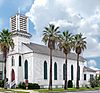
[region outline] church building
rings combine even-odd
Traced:
[[[10,50],[7,59],[7,72],[6,76],[11,88],[14,84],[18,85],[21,82],[25,82],[26,80],[30,83],[38,83],[41,87],[42,88],[48,88],[49,80],[49,71],[50,65],[49,54],[49,50],[47,46],[37,44],[30,42],[30,38],[33,36],[29,33],[28,24],[28,17],[24,15],[17,13],[16,15],[11,17],[10,20],[10,31],[11,31],[13,35],[12,37],[15,45],[13,51],[11,48]],[[53,50],[52,67],[52,72],[53,76],[52,77],[53,87],[63,87],[65,78],[64,79],[65,71],[65,60],[64,53],[61,51],[57,50]],[[84,63],[86,60],[82,57],[80,55],[79,61],[79,65],[80,69],[79,70],[79,83],[80,87],[81,87],[87,84],[88,81],[86,78],[91,76],[94,77],[95,75],[95,71],[93,70],[86,70],[89,68],[85,67],[84,68]],[[68,76],[68,80],[72,80],[74,87],[76,86],[76,73],[77,65],[77,58],[76,54],[72,53],[71,52],[68,56]],[[87,82],[85,82],[86,80],[87,80]]]

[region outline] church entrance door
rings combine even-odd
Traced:
[[[12,68],[11,77],[11,81],[14,81],[15,79],[15,73],[13,69]]]

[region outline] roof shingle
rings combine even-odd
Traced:
[[[88,67],[84,66],[84,67],[83,71],[86,72],[87,71],[92,72],[96,72],[96,70],[94,70]]]
[[[31,49],[32,51],[33,49],[33,52],[46,55],[49,55],[49,48],[46,46],[33,43],[28,44],[24,43],[24,45],[25,45]],[[64,53],[63,52],[58,50],[54,50],[53,53],[52,53],[54,57],[57,57],[64,58]],[[69,54],[68,55],[68,59],[76,60],[77,59],[77,55],[75,53],[71,53]],[[79,60],[83,62],[87,59],[84,59],[84,58],[80,56],[79,59]]]

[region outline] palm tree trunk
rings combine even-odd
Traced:
[[[50,76],[49,83],[49,90],[52,90],[52,49],[50,49],[50,73],[49,78]]]
[[[5,57],[5,61],[4,72],[4,81],[6,78],[6,59]]]
[[[77,75],[76,84],[76,88],[79,89],[79,70],[78,72],[79,68],[79,54],[77,54]]]
[[[67,89],[67,55],[66,53],[65,64],[65,82],[64,89]]]
[[[5,62],[4,69],[4,87],[6,90],[6,56],[4,62]]]
[[[7,52],[6,47],[3,52],[4,62],[5,63],[4,68],[4,88],[6,88],[6,64],[7,56]]]

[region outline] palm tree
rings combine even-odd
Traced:
[[[58,45],[61,51],[62,49],[63,51],[63,52],[65,55],[65,67],[66,65],[65,70],[65,76],[64,74],[65,80],[64,89],[67,89],[67,58],[69,53],[70,53],[72,46],[72,41],[73,37],[72,34],[67,31],[64,31],[60,36],[60,40],[58,41],[60,41]]]
[[[4,69],[4,79],[6,83],[6,65],[7,55],[9,51],[10,47],[13,48],[14,48],[14,45],[11,32],[8,31],[8,29],[3,29],[1,33],[0,34],[0,48],[3,54],[5,66]]]
[[[77,55],[77,77],[76,84],[76,88],[79,88],[79,69],[80,71],[79,66],[79,56],[81,53],[83,49],[83,52],[85,48],[86,50],[86,40],[85,42],[86,37],[82,37],[82,36],[81,32],[80,34],[76,34],[74,38],[75,42],[74,43],[74,49]]]
[[[43,39],[42,39],[45,44],[48,44],[48,48],[50,49],[50,73],[49,77],[50,75],[49,79],[50,77],[49,82],[49,89],[52,90],[52,50],[55,49],[55,45],[58,40],[59,36],[58,36],[60,32],[59,30],[58,32],[59,27],[55,27],[55,25],[51,24],[49,24],[49,27],[45,27],[45,30],[43,32]]]

